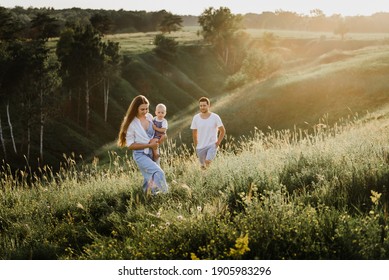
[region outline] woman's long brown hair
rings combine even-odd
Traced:
[[[117,145],[121,147],[125,147],[126,145],[126,136],[127,130],[129,126],[132,121],[136,116],[137,115],[139,106],[143,104],[149,104],[149,103],[148,99],[144,96],[142,95],[138,95],[133,99],[121,124],[120,131],[118,137]]]

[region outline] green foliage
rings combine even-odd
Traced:
[[[126,154],[109,153],[109,163],[102,163],[96,158],[90,163],[77,164],[77,156],[66,157],[58,173],[45,166],[33,177],[26,171],[11,172],[9,166],[3,165],[0,180],[0,259],[387,259],[389,255],[388,218],[387,214],[388,196],[389,162],[387,145],[389,112],[387,108],[369,116],[329,127],[320,126],[311,134],[301,134],[297,131],[272,131],[266,134],[257,129],[251,136],[239,140],[229,139],[208,170],[201,170],[193,153],[185,147],[169,141],[163,147],[161,161],[170,186],[169,193],[149,197],[141,191],[142,177],[133,160]]]
[[[170,13],[166,14],[160,24],[160,31],[163,33],[169,33],[180,30],[182,27],[182,23],[183,21],[181,17]]]
[[[229,8],[225,7],[220,7],[219,9],[215,9],[211,7],[211,8],[206,9],[198,19],[199,23],[202,28],[202,32],[201,33],[206,41],[216,45],[223,43],[232,37],[235,32],[239,30],[241,20],[242,20],[241,16],[232,14]]]
[[[220,57],[225,65],[228,66],[230,63],[230,52],[232,52],[232,46],[235,40],[235,36],[237,31],[242,28],[241,26],[242,16],[232,14],[229,8],[223,7],[218,8],[220,9],[215,9],[211,7],[207,9],[199,16],[198,21],[202,29],[201,33],[205,41],[213,45],[217,53]]]
[[[238,72],[230,76],[226,79],[225,84],[224,86],[226,90],[232,90],[240,87],[243,86],[248,83],[249,79],[247,75],[246,74],[241,72]]]
[[[31,32],[30,37],[33,38],[37,38],[46,39],[59,36],[60,32],[59,30],[60,28],[58,21],[50,16],[48,13],[44,12],[40,13],[39,13],[32,19],[31,24]]]
[[[276,54],[263,52],[259,52],[257,49],[252,49],[247,52],[246,56],[243,61],[240,70],[236,73],[232,75],[226,80],[225,87],[228,90],[232,90],[247,84],[255,80],[259,80],[264,79],[272,74],[281,68],[281,58]]]
[[[159,34],[155,36],[154,40],[154,44],[155,46],[154,51],[158,57],[163,58],[161,59],[171,60],[175,57],[177,50],[178,42],[176,42],[174,38],[168,38],[161,34]]]
[[[90,21],[91,25],[102,34],[106,34],[109,33],[112,27],[112,20],[108,15],[100,13],[96,13],[91,16]]]

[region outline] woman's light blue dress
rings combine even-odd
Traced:
[[[143,189],[146,192],[150,191],[151,193],[155,194],[159,192],[163,192],[164,193],[168,191],[168,186],[166,180],[164,171],[160,167],[159,163],[152,161],[152,149],[147,149],[149,150],[147,154],[144,152],[144,148],[140,150],[133,150],[133,158],[137,164],[144,178]],[[148,137],[152,138],[155,132],[152,126],[151,121],[147,130],[146,131]]]

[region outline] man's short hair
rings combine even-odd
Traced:
[[[206,102],[209,106],[210,104],[210,100],[206,97],[202,97],[199,99],[199,103],[202,102]]]

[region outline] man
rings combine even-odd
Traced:
[[[199,105],[200,113],[196,114],[193,118],[191,126],[194,145],[202,168],[204,169],[209,166],[212,161],[216,156],[217,150],[219,146],[225,135],[226,131],[224,127],[220,117],[216,114],[210,111],[210,100],[204,96],[199,99]]]

